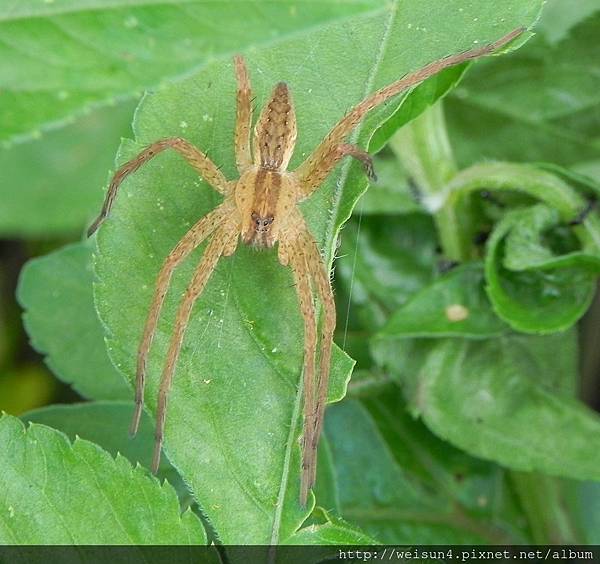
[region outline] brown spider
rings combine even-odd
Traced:
[[[348,112],[332,129],[320,144],[295,171],[286,170],[294,149],[297,134],[295,113],[290,91],[284,82],[277,84],[254,129],[254,141],[251,148],[252,98],[250,82],[244,59],[240,55],[234,58],[237,81],[237,115],[234,138],[236,162],[240,178],[234,181],[227,180],[216,165],[201,151],[182,138],[168,138],[155,142],[118,170],[111,181],[102,211],[88,231],[92,235],[109,214],[119,186],[126,177],[165,149],[171,148],[180,153],[205,181],[224,196],[224,201],[195,224],[183,237],[165,260],[157,279],[155,291],[137,357],[135,411],[130,431],[133,436],[137,431],[143,406],[147,356],[152,343],[162,305],[174,270],[201,242],[211,238],[180,305],[161,380],[158,398],[156,431],[152,470],[157,471],[162,447],[168,394],[177,360],[193,305],[202,292],[220,257],[234,254],[239,239],[246,244],[269,248],[278,243],[278,259],[282,265],[291,267],[304,321],[304,420],[302,450],[301,504],[305,507],[309,490],[315,483],[317,447],[323,423],[335,323],[335,304],[329,276],[314,238],[309,231],[297,204],[311,195],[343,157],[350,155],[362,163],[370,180],[375,178],[371,158],[363,149],[343,142],[366,114],[390,98],[446,68],[490,53],[517,37],[524,29],[517,29],[491,44],[438,60],[373,93]],[[324,317],[322,327],[320,366],[316,373],[317,327],[313,291],[323,304]]]

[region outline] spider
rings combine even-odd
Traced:
[[[287,172],[297,136],[295,112],[290,90],[284,81],[276,85],[254,128],[254,141],[250,141],[252,121],[252,93],[248,71],[243,56],[234,56],[234,63],[237,82],[237,107],[234,140],[236,165],[240,175],[237,180],[228,180],[206,154],[182,138],[166,138],[153,143],[119,169],[111,180],[101,213],[88,230],[90,237],[108,216],[120,186],[126,177],[163,151],[170,148],[178,152],[224,199],[220,205],[199,220],[181,239],[166,258],[158,275],[155,290],[137,356],[135,407],[130,433],[136,435],[143,406],[147,359],[163,303],[174,271],[196,247],[208,239],[208,244],[180,304],[159,387],[155,441],[151,470],[157,472],[162,448],[168,396],[180,350],[193,306],[205,287],[220,258],[234,253],[240,240],[243,244],[270,249],[276,245],[279,263],[291,267],[304,323],[304,421],[302,437],[302,464],[300,502],[305,507],[309,491],[315,483],[318,443],[323,424],[336,315],[335,304],[329,275],[315,240],[309,231],[297,204],[315,192],[341,159],[348,155],[361,162],[370,180],[375,179],[372,160],[367,151],[344,141],[370,110],[446,68],[491,53],[517,37],[525,29],[519,28],[491,44],[435,61],[368,96],[345,115],[298,168]],[[317,371],[317,321],[314,293],[323,306],[319,363]]]

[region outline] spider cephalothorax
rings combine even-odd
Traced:
[[[139,348],[136,376],[135,412],[131,427],[132,435],[137,431],[142,410],[147,358],[157,325],[159,316],[174,270],[202,242],[210,240],[179,307],[160,385],[157,408],[156,440],[152,467],[157,471],[162,446],[168,394],[185,332],[194,303],[202,292],[220,257],[231,255],[236,249],[239,241],[253,246],[271,248],[277,243],[277,256],[282,265],[291,267],[304,321],[304,420],[302,448],[302,472],[300,501],[304,505],[315,480],[317,447],[322,427],[327,393],[335,319],[335,304],[326,265],[297,205],[313,193],[343,157],[350,156],[360,161],[369,177],[374,178],[371,158],[362,148],[343,142],[367,113],[387,100],[445,68],[489,53],[506,44],[524,30],[517,29],[494,43],[436,61],[373,93],[347,113],[300,166],[292,171],[286,171],[294,149],[297,133],[295,111],[290,91],[285,83],[278,83],[255,125],[252,147],[250,141],[252,119],[251,86],[243,57],[235,57],[237,84],[237,113],[234,139],[236,163],[240,178],[230,182],[203,152],[182,138],[170,138],[155,142],[118,170],[112,179],[102,211],[89,230],[90,236],[108,215],[121,182],[130,174],[163,150],[171,148],[180,153],[208,184],[224,196],[223,203],[202,218],[184,235],[165,260],[158,276],[155,291]],[[321,328],[321,350],[318,371],[316,365],[317,339],[317,320],[314,299],[315,293],[323,307],[323,320]]]

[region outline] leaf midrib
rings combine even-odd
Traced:
[[[325,260],[329,270],[331,270],[335,252],[336,225],[338,221],[339,210],[344,190],[348,177],[351,165],[350,159],[346,159],[342,166],[338,182],[336,182],[334,191],[332,195],[332,201],[331,212],[326,223],[325,238],[326,249],[325,250]],[[362,97],[363,99],[372,91],[374,82],[381,65],[389,41],[390,33],[394,23],[398,9],[399,0],[394,0],[392,4],[388,7],[389,11],[388,19],[384,29],[380,47],[375,59],[373,66],[366,82]],[[362,121],[354,130],[349,138],[349,143],[354,143],[360,134],[363,126]],[[338,231],[341,226],[337,226]]]

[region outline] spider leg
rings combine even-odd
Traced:
[[[300,498],[300,503],[305,507],[311,484],[311,477],[315,474],[316,462],[316,456],[314,431],[317,427],[315,417],[317,413],[315,377],[315,362],[317,342],[316,319],[308,264],[302,246],[290,245],[287,253],[294,278],[304,324],[304,422],[302,446],[302,472]]]
[[[240,55],[236,55],[234,58],[235,69],[237,82],[237,111],[234,141],[235,149],[236,163],[239,173],[242,174],[246,169],[252,165],[252,160],[250,144],[250,138],[253,108],[252,107],[252,91],[248,72],[244,58]]]
[[[207,247],[182,300],[176,316],[174,332],[170,344],[160,383],[158,398],[154,453],[152,463],[152,470],[155,474],[158,469],[163,441],[168,395],[172,382],[174,372],[193,305],[204,289],[221,256],[231,254],[235,249],[239,232],[231,224],[223,226],[216,231]]]
[[[371,94],[347,113],[330,131],[319,145],[296,170],[299,178],[310,178],[329,154],[334,152],[336,147],[341,144],[360,122],[367,113],[393,97],[416,85],[446,68],[489,54],[507,44],[523,32],[525,28],[518,28],[493,43],[434,61],[426,66]],[[306,192],[304,198],[310,195],[311,191]],[[315,186],[311,189],[314,190],[319,186]]]
[[[304,370],[305,416],[302,449],[302,469],[300,503],[305,507],[309,490],[314,486],[316,478],[318,444],[323,425],[324,415],[327,397],[333,340],[336,318],[335,304],[331,284],[316,243],[303,222],[299,222],[297,226],[298,234],[285,253],[294,274],[298,294],[305,325],[305,360]],[[313,303],[313,287],[323,305],[324,317],[322,326],[321,349],[318,377],[314,378],[315,352],[317,343],[315,310]]]
[[[308,196],[318,188],[340,160],[346,156],[350,156],[361,162],[369,180],[374,181],[377,179],[375,173],[371,156],[364,150],[352,144],[341,144],[336,146],[328,153],[323,156],[322,160],[306,171],[307,176],[298,178],[301,189],[300,201]]]
[[[206,154],[187,141],[181,138],[166,138],[158,141],[150,145],[136,157],[125,164],[115,173],[109,186],[101,212],[88,230],[88,236],[92,235],[109,215],[120,185],[130,174],[136,171],[143,165],[167,148],[171,148],[181,154],[194,169],[199,173],[201,177],[220,193],[226,195],[232,191],[233,184],[228,181],[216,165],[210,160]]]
[[[312,450],[315,461],[310,478],[310,487],[314,486],[316,479],[316,468],[317,448],[324,421],[324,416],[327,398],[334,332],[336,324],[336,311],[334,297],[331,282],[315,241],[307,230],[304,236],[305,242],[306,261],[319,298],[323,306],[323,314],[322,333],[320,347],[319,371],[316,386],[317,391],[315,423],[315,429],[312,435],[313,444],[309,445]]]
[[[145,325],[142,339],[138,350],[136,378],[135,405],[134,415],[130,427],[130,435],[136,435],[143,407],[147,357],[153,340],[162,306],[169,287],[172,275],[175,270],[188,256],[200,244],[223,222],[228,211],[223,204],[206,215],[191,228],[178,243],[164,261],[157,279],[153,298]]]

